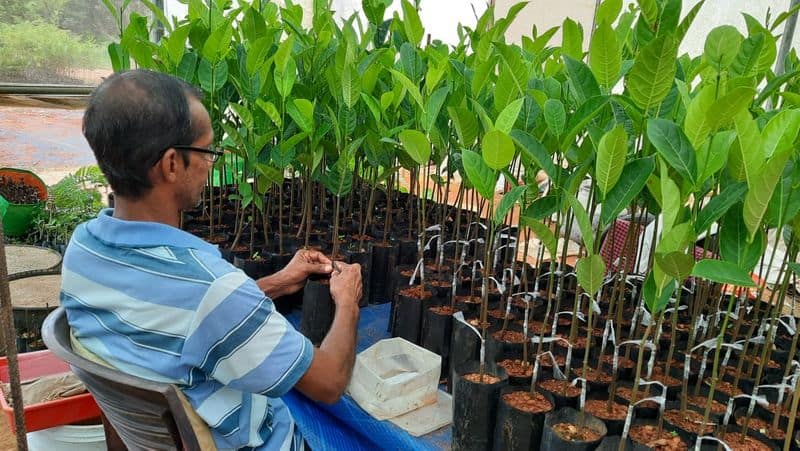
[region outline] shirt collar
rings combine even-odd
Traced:
[[[86,225],[87,231],[103,242],[119,247],[147,247],[170,246],[197,249],[216,255],[220,255],[217,247],[187,232],[163,223],[143,221],[129,221],[113,217],[113,209],[108,208],[100,211],[97,218],[90,220]]]

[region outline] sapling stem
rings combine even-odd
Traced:
[[[724,332],[727,328],[729,317],[735,303],[736,296],[732,293],[729,297],[727,312],[724,318],[722,327],[718,333],[714,355],[711,380],[708,397],[704,411],[703,421],[703,425],[707,424],[709,419],[710,414],[713,401],[714,394],[719,377],[718,371],[719,369],[719,357],[721,352],[722,344],[724,337]],[[698,377],[701,379],[702,375]]]

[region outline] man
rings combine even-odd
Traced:
[[[319,252],[300,250],[283,270],[255,282],[221,258],[217,248],[178,228],[181,210],[193,208],[200,203],[208,172],[221,153],[211,149],[213,134],[210,119],[195,88],[175,78],[151,71],[137,70],[112,75],[95,90],[83,118],[83,132],[115,194],[115,208],[102,211],[97,218],[77,227],[64,256],[61,299],[74,337],[91,352],[119,370],[151,380],[177,384],[210,428],[218,449],[255,448],[273,450],[302,448],[302,441],[280,396],[293,387],[314,400],[333,404],[340,397],[348,383],[353,365],[361,281],[359,265],[343,265],[332,272],[332,262]],[[278,313],[270,299],[298,291],[310,274],[330,274],[330,290],[337,309],[330,332],[317,349]]]

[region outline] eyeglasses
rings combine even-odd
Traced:
[[[190,146],[179,145],[175,145],[171,147],[177,150],[187,150],[194,151],[206,154],[211,155],[210,161],[215,164],[223,154],[224,156],[224,151],[222,148],[214,146],[210,148],[206,148]]]
[[[177,150],[186,150],[198,152],[206,154],[212,156],[207,160],[215,164],[219,159],[220,157],[224,155],[224,151],[221,147],[214,146],[210,148],[205,148],[186,145],[173,145],[161,151],[158,155],[156,159],[153,164],[154,165],[158,163],[164,154],[169,148],[173,148]]]

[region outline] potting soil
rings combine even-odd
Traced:
[[[11,203],[16,204],[31,204],[39,202],[39,193],[37,189],[22,182],[18,182],[9,177],[0,176],[0,196],[2,196]]]

